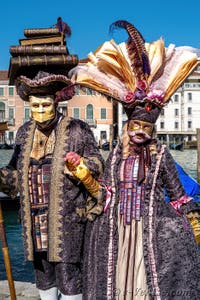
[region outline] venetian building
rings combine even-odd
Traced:
[[[175,92],[167,106],[161,113],[156,123],[157,127],[158,136],[160,140],[166,142],[167,144],[174,143],[178,143],[182,142],[186,145],[195,145],[196,139],[196,129],[200,127],[199,118],[200,120],[200,65],[199,64],[195,70],[192,73],[185,81],[179,89]]]
[[[164,109],[156,122],[158,138],[164,143],[169,144],[182,142],[186,145],[195,145],[196,137],[196,129],[199,128],[200,110],[200,64],[185,81],[181,87],[176,91],[168,105]],[[110,142],[121,134],[123,125],[127,119],[122,106],[114,101],[110,98],[104,96],[97,92],[87,88],[81,88],[77,87],[75,95],[71,101],[60,103],[59,109],[63,114],[67,114],[72,117],[79,118],[87,122],[91,128],[98,143],[102,144],[106,141]],[[13,144],[18,129],[23,123],[29,119],[29,103],[21,100],[17,94],[14,86],[8,86],[8,71],[0,71],[0,125],[6,122],[7,128],[2,132],[0,129],[0,144],[6,143]]]
[[[15,139],[16,133],[18,129],[25,121],[29,120],[29,104],[21,100],[17,94],[14,86],[8,85],[9,81],[8,76],[8,71],[0,71],[0,125],[6,122],[6,126],[5,130],[0,132],[0,145],[5,143],[9,144],[13,144]]]

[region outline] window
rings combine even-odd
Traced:
[[[12,144],[14,143],[14,132],[13,131],[9,131],[8,134],[9,143]]]
[[[93,106],[90,104],[88,104],[86,108],[86,119],[89,120],[93,120]]]
[[[101,108],[101,119],[106,119],[106,108]]]
[[[164,122],[160,122],[160,129],[164,129],[165,125],[164,127]]]
[[[14,107],[9,107],[8,110],[8,124],[10,125],[14,125],[15,120],[14,119],[14,111],[15,111]]]
[[[188,115],[192,115],[192,107],[188,107]]]
[[[0,96],[3,96],[4,94],[4,88],[2,87],[0,87]]]
[[[25,121],[28,121],[30,117],[30,108],[28,107],[27,106],[24,110],[24,117]]]
[[[187,97],[188,95],[188,101],[191,101],[192,99],[192,93],[188,93]]]
[[[14,96],[14,87],[9,87],[9,96]]]
[[[177,102],[175,103],[179,102],[179,95],[176,94],[174,97],[174,102]]]
[[[188,121],[188,129],[192,129],[192,121]]]
[[[86,90],[86,94],[89,95],[93,95],[93,93],[92,89],[88,88]]]
[[[164,109],[162,109],[160,115],[163,116],[164,116]]]
[[[67,107],[65,106],[59,106],[58,108],[59,112],[63,114],[65,117],[67,114]]]
[[[80,117],[80,112],[79,108],[73,108],[73,117],[79,119]]]
[[[107,139],[107,132],[105,131],[100,131],[100,139],[103,140],[104,140],[104,143]]]
[[[79,95],[80,93],[80,87],[79,86],[75,86],[75,95]]]
[[[4,121],[5,117],[5,104],[2,102],[0,102],[0,120],[3,121]]]
[[[175,109],[174,111],[175,115],[175,117],[179,115],[179,109]]]
[[[177,129],[179,128],[179,123],[176,121],[174,124],[174,128]]]
[[[8,118],[9,120],[13,120],[14,118],[14,108],[13,107],[9,107],[8,112]]]

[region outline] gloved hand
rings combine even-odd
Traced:
[[[84,163],[84,159],[78,155],[79,154],[72,152],[68,152],[65,158],[66,163],[68,168],[75,177],[82,181],[82,182],[91,195],[97,197],[99,196],[99,193],[101,189],[101,187],[98,181],[91,175],[90,171]]]
[[[191,212],[187,214],[187,217],[193,229],[193,230],[197,244],[199,244],[200,242],[200,216],[198,211],[193,211],[195,212]]]
[[[76,168],[80,163],[81,158],[77,153],[73,152],[68,152],[65,157],[64,159],[66,162],[66,164],[69,170],[72,171],[76,169]]]

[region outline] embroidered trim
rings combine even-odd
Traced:
[[[61,246],[62,244],[62,236],[57,233],[62,231],[59,230],[62,226],[62,217],[61,212],[62,208],[61,204],[63,200],[62,199],[63,183],[64,185],[63,178],[63,172],[65,163],[64,161],[65,151],[65,147],[68,142],[69,134],[67,134],[67,128],[71,118],[65,117],[58,125],[57,129],[56,141],[53,155],[52,164],[52,173],[50,189],[49,217],[50,221],[48,230],[49,238],[49,260],[52,261],[58,262],[62,259],[60,254],[62,250]]]
[[[104,212],[106,212],[110,207],[111,199],[111,195],[112,191],[111,186],[106,186],[105,184],[104,188],[106,189],[106,202],[104,208]]]
[[[20,193],[21,191],[21,198],[22,206],[21,204],[22,214],[24,215],[23,219],[24,246],[25,245],[27,260],[33,260],[33,253],[32,230],[32,225],[30,211],[30,200],[29,196],[28,179],[29,164],[30,160],[30,156],[33,140],[33,136],[36,124],[35,121],[31,121],[29,125],[29,127],[26,132],[27,135],[22,143],[22,156],[21,165],[22,163],[20,174],[21,172],[21,183],[20,181],[21,188]]]
[[[165,145],[163,145],[160,152],[157,156],[157,160],[153,182],[151,191],[150,195],[149,208],[149,246],[148,244],[150,261],[150,266],[153,276],[153,291],[155,291],[155,297],[154,299],[160,300],[160,290],[159,290],[157,274],[155,261],[155,257],[153,247],[153,215],[154,205],[153,207],[155,188],[158,175],[159,168],[161,161],[161,159],[165,149]]]
[[[108,267],[107,272],[108,270],[107,289],[107,300],[113,300],[113,281],[114,263],[114,251],[113,238],[114,234],[113,225],[113,217],[115,201],[115,197],[114,196],[116,192],[114,179],[113,174],[112,176],[114,170],[115,162],[117,158],[116,155],[117,149],[118,147],[116,146],[113,153],[113,156],[111,164],[111,183],[112,195],[110,203],[110,215],[109,220],[110,220],[109,224],[110,230],[109,238],[108,253]]]

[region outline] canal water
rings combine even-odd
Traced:
[[[14,209],[7,209],[3,211],[4,223],[9,251],[10,261],[11,261],[12,271],[13,277],[15,281],[30,282],[34,282],[34,275],[32,265],[32,263],[25,261],[23,247],[22,233],[20,221],[19,216],[19,211],[13,203]],[[5,150],[1,149],[0,152],[0,167],[5,166],[9,161],[12,155],[13,150]],[[3,257],[1,249],[1,241],[0,243],[0,280],[4,280],[7,278],[6,275]],[[7,201],[13,201],[12,199]],[[13,205],[8,205],[11,206]]]
[[[4,210],[4,221],[9,249],[10,258],[12,267],[12,271],[14,280],[19,281],[30,282],[34,282],[34,276],[33,271],[32,264],[25,261],[24,257],[22,236],[18,210],[16,209]],[[175,160],[182,166],[185,171],[195,179],[197,178],[197,150],[185,150],[183,151],[171,150],[171,153]],[[13,150],[0,150],[0,167],[1,167],[7,164],[12,154]],[[0,280],[6,280],[6,275],[1,248],[0,248]],[[108,151],[102,152],[105,159],[106,159],[108,155]]]

